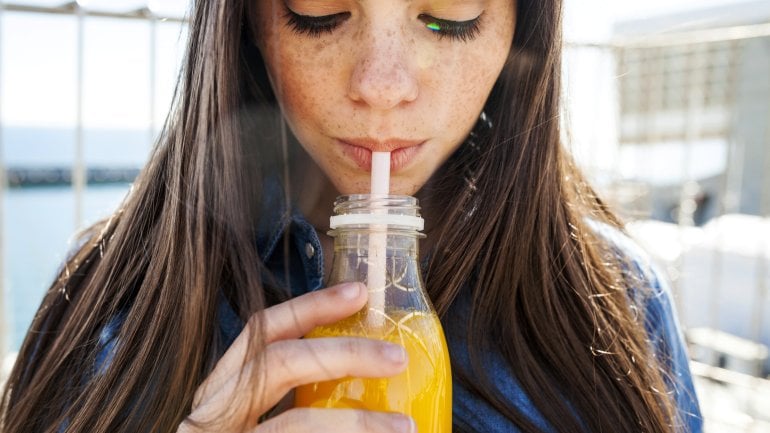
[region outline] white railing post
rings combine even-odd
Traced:
[[[155,15],[151,9],[148,9],[148,19],[150,27],[150,46],[149,59],[150,67],[149,84],[150,87],[149,92],[149,143],[152,147],[155,137],[155,133],[156,125],[155,121],[156,111],[155,101],[156,97],[156,87],[157,73],[156,69],[157,63],[157,24],[158,22]]]
[[[83,196],[86,180],[83,150],[83,110],[84,88],[84,10],[81,4],[77,3],[76,20],[77,18],[77,41],[76,110],[76,125],[75,152],[71,178],[71,184],[73,189],[74,199],[74,221],[75,229],[79,230],[83,222]]]
[[[5,265],[5,253],[4,220],[5,203],[4,199],[6,184],[4,150],[2,132],[3,128],[2,107],[2,103],[0,103],[0,385],[3,380],[3,366],[6,355],[9,349],[8,344],[8,335],[9,327],[7,321],[8,316],[5,305],[6,289],[5,282],[6,278]],[[2,36],[3,2],[0,0],[0,74],[2,71],[3,58],[2,45]],[[0,93],[0,101],[3,101],[2,96]],[[0,92],[2,92],[2,87],[0,84]]]
[[[760,343],[762,335],[762,326],[765,321],[766,309],[768,293],[767,280],[768,276],[768,260],[770,260],[767,251],[769,246],[767,243],[767,236],[761,236],[758,250],[756,258],[756,290],[753,309],[751,319],[751,337],[755,342]],[[760,180],[761,184],[760,195],[760,214],[765,224],[770,224],[770,175],[767,173],[770,172],[770,109],[768,112],[768,121],[765,131],[763,150],[763,167]],[[758,365],[755,373],[759,376],[764,366]]]

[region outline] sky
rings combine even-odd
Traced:
[[[643,19],[667,14],[745,2],[748,0],[564,0],[565,10],[564,30],[566,40],[578,42],[603,42],[608,40],[611,36],[613,24],[624,21]]]
[[[141,128],[150,124],[149,107],[151,102],[156,105],[154,123],[162,122],[162,115],[169,103],[183,43],[182,27],[178,22],[157,23],[156,64],[154,70],[156,81],[156,94],[151,100],[150,83],[150,24],[145,21],[103,18],[90,18],[84,21],[83,118],[85,127],[118,128]],[[0,17],[0,108],[4,126],[31,126],[62,127],[75,124],[77,116],[77,22],[72,16],[5,12]]]

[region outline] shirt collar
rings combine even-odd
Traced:
[[[323,286],[324,256],[319,238],[316,230],[306,219],[296,205],[287,206],[284,186],[277,177],[269,177],[265,182],[264,192],[260,216],[258,223],[256,245],[260,258],[274,277],[289,281],[293,297],[318,289]],[[289,237],[289,251],[285,251],[282,240],[287,232]],[[290,262],[288,271],[283,268],[285,253],[289,256]]]
[[[298,296],[304,293],[320,289],[323,285],[324,257],[319,237],[315,229],[304,217],[296,206],[287,206],[283,187],[277,178],[268,178],[265,183],[260,216],[257,226],[256,245],[258,253],[268,275],[262,275],[265,280],[269,278],[278,283],[288,282],[292,296]],[[244,325],[222,292],[220,294],[218,311],[221,335],[224,343],[223,352],[227,349],[241,331]],[[289,255],[289,268],[285,270],[284,253]],[[288,230],[289,244],[284,244],[282,240]],[[288,251],[284,250],[284,245],[288,245]]]

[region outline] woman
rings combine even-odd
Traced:
[[[150,160],[118,213],[89,230],[48,292],[23,345],[3,399],[4,432],[137,432],[270,431],[409,432],[415,426],[403,415],[349,410],[285,409],[279,402],[296,385],[345,376],[379,377],[397,374],[406,363],[402,348],[364,339],[299,339],[311,328],[349,316],[365,304],[366,293],[357,284],[322,289],[324,269],[331,256],[329,239],[323,234],[335,195],[367,191],[371,151],[393,151],[391,192],[419,196],[427,225],[426,285],[447,331],[454,377],[454,431],[638,432],[699,431],[702,426],[685,355],[667,291],[618,228],[619,224],[574,168],[559,143],[560,0],[417,0],[410,2],[367,0],[196,0],[191,17],[189,45],[172,111]]]

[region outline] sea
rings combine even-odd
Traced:
[[[5,349],[13,352],[18,350],[47,289],[51,284],[73,244],[74,237],[78,230],[108,216],[115,211],[130,189],[130,183],[88,185],[84,191],[82,201],[82,222],[76,226],[75,193],[70,185],[60,185],[4,188],[2,192],[2,206],[0,217],[2,221],[2,279],[4,311],[0,312],[5,323]],[[75,130],[71,128],[55,128],[6,127],[0,130],[2,141],[2,162],[6,168],[27,169],[71,167],[75,159]],[[87,167],[109,168],[141,168],[145,163],[151,147],[152,135],[146,130],[86,129],[83,134],[84,160]]]

